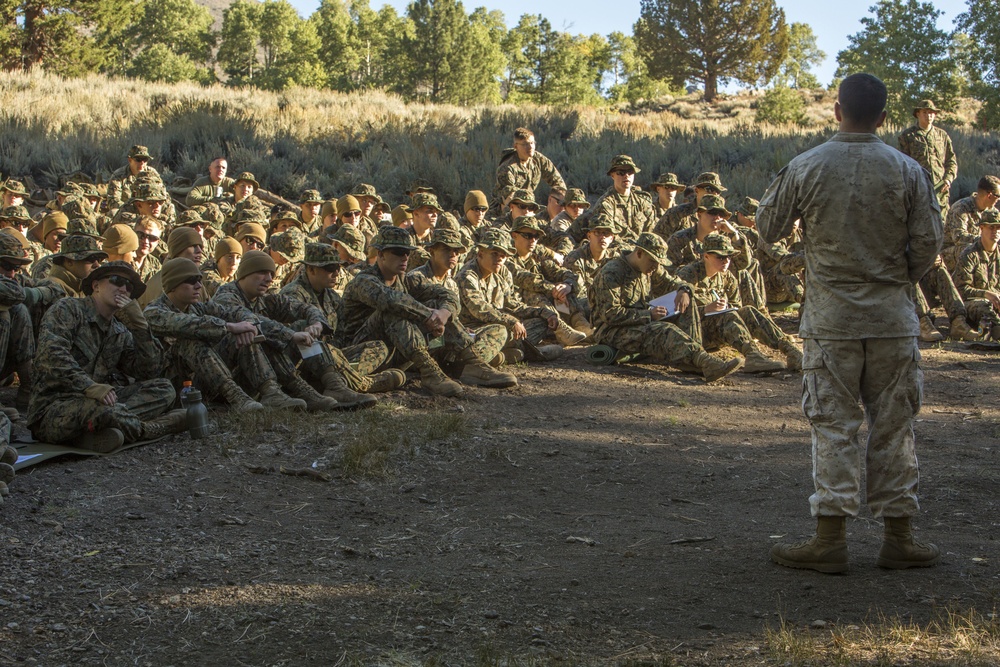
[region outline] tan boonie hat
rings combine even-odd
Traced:
[[[146,146],[138,145],[133,145],[128,152],[128,157],[135,159],[144,159],[148,160],[152,159]]]
[[[300,261],[304,253],[305,245],[305,237],[301,230],[297,228],[291,228],[284,232],[272,235],[270,241],[270,249],[283,257],[290,262],[296,262]]]
[[[52,255],[52,261],[56,264],[61,264],[63,259],[82,260],[96,256],[103,260],[107,259],[108,255],[99,246],[96,239],[92,237],[83,235],[70,235],[62,240],[59,252]]]
[[[115,224],[108,227],[105,231],[102,237],[103,241],[102,247],[107,252],[119,255],[123,255],[137,250],[139,246],[138,237],[132,228],[127,225],[121,224]]]
[[[234,182],[234,186],[241,181],[246,182],[252,184],[255,190],[259,189],[259,183],[251,172],[246,171],[241,173],[240,173]]]
[[[510,199],[510,203],[517,203],[524,207],[536,210],[540,209],[540,205],[536,202],[532,193],[524,189],[518,189],[520,190],[515,190]]]
[[[721,234],[715,233],[710,233],[702,240],[702,252],[714,254],[719,256],[728,257],[737,253],[729,238]]]
[[[177,227],[170,232],[167,243],[168,251],[168,257],[172,258],[176,257],[182,252],[188,248],[194,246],[204,246],[204,239],[197,231],[189,227]]]
[[[714,172],[704,172],[699,175],[693,187],[710,187],[717,190],[721,193],[727,191],[727,188],[722,186],[720,176]]]
[[[989,208],[984,210],[979,221],[979,225],[995,226],[1000,225],[1000,212],[993,208]]]
[[[299,200],[299,204],[314,203],[322,203],[325,201],[318,190],[311,189],[303,192]]]
[[[160,271],[162,291],[167,294],[172,291],[183,282],[191,278],[203,276],[197,264],[188,258],[172,258],[163,263]]]
[[[408,220],[412,220],[412,213],[409,207],[404,204],[401,204],[393,209],[391,213],[392,223],[394,226],[398,226]]]
[[[539,221],[536,217],[524,215],[526,216],[519,216],[512,222],[511,229],[512,232],[520,232],[524,230],[535,232],[540,235],[544,235],[544,232],[540,226]]]
[[[424,206],[428,206],[436,210],[440,213],[444,210],[439,206],[437,197],[433,194],[424,192],[419,192],[412,195],[410,207],[412,211]]]
[[[608,176],[614,171],[620,169],[630,169],[635,173],[640,173],[641,171],[630,156],[626,155],[617,155],[612,159],[611,164],[607,172]]]
[[[139,275],[129,263],[119,260],[115,260],[101,265],[90,273],[82,282],[82,290],[88,296],[92,294],[93,290],[93,282],[106,278],[113,275],[117,275],[128,279],[132,286],[131,297],[138,298],[145,292],[146,288]]]
[[[13,193],[11,194],[19,195],[26,198],[30,196],[30,194],[26,189],[24,185],[21,181],[11,179],[7,179],[0,187],[0,191],[7,191]]]
[[[10,233],[5,232],[0,234],[0,258],[10,263],[15,264],[26,265],[31,263],[32,259],[27,256],[26,250],[20,240]]]
[[[409,231],[402,228],[390,226],[382,226],[371,242],[371,246],[379,250],[384,250],[392,248],[398,248],[413,251],[416,247],[413,243],[413,239]]]
[[[302,263],[308,266],[324,268],[334,265],[341,266],[343,263],[337,251],[333,246],[323,243],[308,243],[305,247]]]
[[[721,211],[726,218],[731,217],[731,212],[727,210],[725,200],[719,195],[708,194],[703,196],[701,202],[697,207],[697,211]]]
[[[510,256],[516,253],[510,234],[504,230],[497,228],[490,228],[483,231],[479,236],[476,243],[476,248],[487,250],[494,249],[499,250]]]
[[[913,111],[913,115],[916,116],[917,112],[924,109],[932,111],[938,113],[941,111],[935,104],[931,99],[925,99],[918,102],[917,106],[914,107]]]
[[[362,261],[366,259],[365,249],[366,239],[363,233],[352,225],[346,224],[340,227],[333,235],[329,236],[330,240],[339,244],[345,249],[352,258],[358,261]]]
[[[71,196],[64,201],[60,208],[63,213],[71,220],[77,218],[91,219],[94,215],[93,207],[87,198],[80,196]]]
[[[635,247],[640,248],[648,254],[660,265],[670,265],[667,255],[667,247],[666,243],[659,235],[648,232],[643,232],[635,242]]]
[[[435,228],[451,229],[457,231],[461,228],[457,218],[451,212],[442,212],[439,217],[436,223]]]
[[[336,205],[337,215],[341,216],[349,212],[355,211],[360,212],[361,208],[360,202],[352,195],[345,195],[337,200]]]
[[[238,242],[248,237],[253,238],[262,243],[266,242],[267,234],[263,226],[255,222],[245,222],[239,226],[235,237]]]
[[[651,184],[654,187],[660,186],[677,190],[685,190],[686,185],[680,183],[675,173],[668,172],[660,175],[658,179]]]
[[[269,254],[263,251],[253,250],[244,254],[242,258],[236,274],[236,281],[240,280],[249,275],[263,271],[268,271],[273,274],[276,272],[276,264]]]
[[[0,219],[13,222],[20,222],[31,225],[32,220],[26,207],[22,206],[9,206],[0,211]]]
[[[442,245],[450,248],[462,250],[466,250],[461,234],[456,230],[444,228],[435,228],[432,234],[430,242],[427,247],[430,248],[437,245]]]
[[[472,190],[468,192],[464,202],[463,211],[466,212],[474,208],[488,208],[489,206],[488,200],[484,192],[477,190]]]
[[[381,203],[382,199],[377,193],[376,189],[373,185],[361,183],[350,193],[355,197],[369,197],[374,199],[376,203]]]
[[[738,210],[739,213],[748,218],[755,218],[759,207],[759,201],[750,197],[745,197]]]
[[[224,237],[217,242],[214,251],[214,256],[217,263],[222,257],[231,254],[243,255],[243,246],[233,237]]]
[[[589,208],[590,204],[583,190],[578,188],[572,188],[568,189],[564,198],[563,205],[567,206],[571,204],[583,206]]]

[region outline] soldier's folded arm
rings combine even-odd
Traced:
[[[43,322],[39,337],[35,362],[36,377],[44,376],[47,384],[63,392],[82,395],[95,382],[90,376],[77,362],[72,353],[72,340],[78,327],[83,324],[75,319],[59,322],[52,318],[46,318]]]
[[[174,312],[158,307],[154,304],[150,304],[143,312],[154,335],[161,337],[170,337],[196,340],[213,343],[220,341],[227,333],[225,320],[213,316],[190,313]]]
[[[147,326],[146,328],[124,331],[127,338],[119,360],[119,369],[129,376],[139,380],[153,379],[161,376],[165,363],[163,347]]]
[[[473,271],[467,271],[459,275],[457,282],[459,290],[463,312],[467,318],[479,323],[492,324],[501,324],[510,327],[519,322],[517,317],[503,312],[488,302],[481,292],[478,278]]]
[[[397,316],[413,322],[422,323],[430,316],[432,309],[421,303],[405,292],[393,289],[385,284],[376,276],[366,273],[360,273],[349,284],[344,296],[345,300],[355,300],[381,312]]]
[[[795,221],[802,217],[796,199],[795,185],[786,178],[787,166],[780,170],[760,200],[757,216],[757,229],[760,236],[765,242],[774,242],[792,234]]]

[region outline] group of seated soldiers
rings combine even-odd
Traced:
[[[402,387],[410,369],[432,395],[459,396],[465,385],[502,388],[517,385],[511,363],[555,360],[566,346],[605,344],[617,355],[635,355],[716,380],[740,369],[750,373],[801,369],[802,351],[771,319],[767,302],[803,302],[805,262],[797,235],[769,245],[755,233],[756,200],[747,198],[731,212],[719,174],[706,171],[688,186],[667,172],[644,191],[633,184],[640,169],[627,154],[614,157],[607,172],[613,184],[591,204],[580,189],[567,188],[554,165],[534,149],[534,136],[522,127],[500,161],[492,200],[481,190],[470,190],[456,213],[444,211],[432,189],[421,182],[410,189],[408,203],[391,208],[370,184],[330,201],[314,189],[303,192],[296,207],[263,189],[249,171],[230,179],[225,158],[212,160],[208,175],[189,186],[162,183],[144,146],[134,146],[105,189],[86,182],[67,182],[49,202],[37,201],[17,179],[3,181],[0,244],[0,378],[18,377],[17,404],[0,414],[0,439],[9,438],[10,418],[21,418],[37,439],[105,452],[184,429],[184,410],[173,410],[179,386],[190,379],[207,398],[224,401],[236,412],[287,407],[315,411],[369,407],[378,393]],[[931,322],[929,303],[940,301],[949,314],[953,339],[970,340],[992,333],[993,314],[1000,306],[1000,279],[995,252],[1000,224],[994,205],[1000,196],[1000,180],[988,175],[975,194],[950,208],[943,262],[919,284],[918,312],[926,338],[943,338]],[[546,206],[536,203],[534,193],[542,178],[552,187]],[[705,351],[730,345],[741,356],[725,359]],[[761,347],[781,353],[778,362]],[[34,216],[24,204],[39,205]]]

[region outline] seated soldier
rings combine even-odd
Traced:
[[[804,283],[805,259],[800,228],[800,224],[797,220],[790,236],[773,243],[759,241],[756,247],[756,253],[765,282],[765,289],[768,300],[774,303],[795,302],[802,304],[805,298]]]
[[[306,401],[291,398],[282,392],[276,380],[276,376],[260,345],[253,342],[257,333],[256,318],[243,308],[202,301],[202,278],[198,266],[189,259],[181,257],[165,261],[162,271],[163,293],[143,311],[151,330],[162,342],[168,362],[167,375],[176,387],[189,377],[208,399],[220,396],[237,412],[261,410],[265,407],[306,409]],[[250,393],[260,394],[260,402],[253,400],[241,387],[237,380],[249,388]]]
[[[698,221],[697,209],[705,195],[713,195],[721,197],[727,190],[722,184],[719,175],[714,172],[703,172],[697,178],[692,190],[693,194],[693,200],[680,202],[662,214],[661,214],[652,230],[667,241],[676,232],[695,226]]]
[[[527,190],[520,189],[513,192],[510,200],[507,204],[508,210],[503,216],[499,217],[492,222],[493,227],[502,229],[508,232],[510,231],[511,225],[516,218],[528,215],[535,216],[539,212],[540,207],[534,199],[533,194]]]
[[[392,210],[390,215],[392,227],[393,226],[404,228],[412,233],[412,210],[405,204],[400,204]]]
[[[321,374],[324,391],[321,395],[295,370],[295,360],[303,348],[311,348],[321,335],[332,332],[321,311],[315,307],[280,294],[269,292],[276,270],[273,260],[263,251],[251,251],[244,254],[236,275],[236,280],[220,287],[213,298],[213,302],[232,307],[242,307],[258,317],[260,331],[266,338],[264,349],[281,385],[289,395],[305,400],[309,411],[334,410],[374,406],[374,397],[355,393],[349,389],[342,374],[331,366],[324,367]],[[296,331],[286,325],[301,327],[302,331]]]
[[[130,226],[120,224],[116,224],[108,227],[102,236],[102,249],[108,254],[108,261],[122,261],[134,267],[135,263],[135,254],[139,244],[137,236]]]
[[[353,277],[368,265],[365,247],[366,243],[364,235],[353,225],[348,224],[340,227],[329,239],[332,246],[336,251],[343,266],[334,289],[339,294],[343,295],[344,290]]]
[[[168,411],[175,399],[175,391],[169,380],[159,377],[164,364],[162,347],[154,337],[134,297],[141,295],[144,287],[133,269],[122,261],[97,267],[83,282],[84,297],[59,299],[42,319],[35,363],[35,379],[28,411],[28,426],[36,440],[104,452],[112,451],[124,444],[184,431],[187,427],[185,410]]]
[[[271,236],[270,242],[265,251],[269,253],[277,268],[275,278],[271,286],[271,292],[278,292],[298,274],[305,247],[306,238],[298,228],[292,228],[287,231]]]
[[[537,243],[543,234],[536,217],[522,216],[513,222],[511,235],[515,252],[506,265],[513,275],[514,283],[526,305],[551,308],[557,312],[562,310],[572,325],[565,323],[561,315],[554,332],[556,342],[567,347],[582,343],[593,331],[578,302],[580,295],[579,279],[573,272],[563,268],[554,260],[536,252]]]
[[[25,302],[25,289],[12,277],[19,266],[28,261],[19,242],[6,234],[0,234],[0,379],[5,379],[17,372],[19,384],[14,407],[7,416],[17,420],[20,411],[27,410],[33,376],[32,367],[35,350],[35,341],[31,317]],[[15,266],[14,270],[8,270],[9,266]]]
[[[307,236],[320,228],[322,221],[320,214],[324,200],[319,190],[305,190],[299,198],[299,210],[297,216],[298,221],[301,223],[300,227]]]
[[[558,312],[551,307],[530,307],[525,304],[515,290],[513,272],[503,264],[516,253],[510,234],[502,229],[492,229],[482,232],[476,246],[476,256],[468,261],[459,272],[456,280],[461,298],[461,322],[470,328],[492,324],[502,324],[507,328],[509,337],[504,352],[508,359],[530,358],[536,351],[546,361],[556,360],[562,353],[562,345],[538,345],[554,332],[560,323]]]
[[[567,255],[564,266],[577,276],[579,297],[577,303],[589,323],[591,320],[589,298],[589,291],[595,277],[600,268],[617,254],[612,247],[620,228],[608,215],[598,215],[591,219],[586,238],[577,248]],[[574,190],[570,189],[566,197],[569,198]]]
[[[109,211],[112,215],[134,196],[133,189],[140,174],[147,172],[151,175],[159,176],[155,169],[149,165],[151,157],[147,148],[140,145],[135,145],[130,148],[127,157],[127,164],[119,168],[112,174],[107,186],[107,196]]]
[[[25,199],[31,196],[21,181],[8,178],[0,185],[0,194],[2,194],[2,208],[23,206]]]
[[[725,343],[738,350],[745,358],[744,373],[773,372],[784,369],[785,365],[770,359],[760,351],[755,340],[786,355],[788,370],[801,371],[802,353],[789,336],[783,333],[768,315],[752,306],[742,306],[739,288],[735,276],[728,271],[730,260],[736,252],[728,238],[720,234],[709,234],[702,242],[703,258],[686,266],[676,273],[678,278],[691,285],[694,304],[701,312],[702,346],[711,349]]]
[[[240,224],[236,231],[235,238],[242,246],[244,254],[252,250],[262,251],[266,244],[267,233],[263,226],[256,222],[245,222]]]
[[[471,338],[454,320],[460,308],[455,296],[445,288],[415,274],[409,281],[405,277],[410,254],[416,247],[409,232],[401,228],[383,226],[371,244],[377,251],[375,263],[362,269],[348,285],[344,294],[345,305],[344,312],[345,332],[357,343],[369,340],[381,340],[392,347],[420,373],[422,385],[431,393],[444,396],[458,396],[464,392],[462,385],[447,377],[428,350],[429,340],[438,339],[445,352],[454,351],[465,365],[477,366],[482,362],[476,357]]]
[[[0,229],[7,228],[15,228],[23,235],[32,227],[32,220],[26,207],[18,205],[4,208],[0,211]]]
[[[609,346],[621,353],[641,354],[659,363],[675,366],[684,370],[698,369],[708,383],[720,379],[742,367],[742,359],[721,360],[706,352],[702,346],[673,324],[664,320],[669,316],[666,306],[650,306],[651,275],[662,265],[668,263],[666,245],[658,235],[648,232],[640,235],[631,251],[622,253],[609,261],[599,270],[591,289],[590,298],[593,321],[596,327],[594,336],[598,343]],[[681,314],[692,308],[691,287],[676,279],[672,290],[677,292],[673,307]]]
[[[570,188],[566,192],[563,202],[563,210],[550,221],[546,229],[545,245],[561,255],[567,255],[574,250],[576,244],[569,230],[575,220],[590,207],[583,190],[576,188]]]
[[[226,176],[228,169],[228,161],[222,157],[216,157],[209,165],[207,176],[199,177],[194,183],[185,200],[186,206],[191,207],[221,199],[232,193],[232,188],[235,180]]]
[[[19,388],[16,405],[26,411],[31,378],[30,365],[33,359],[39,324],[44,313],[56,300],[67,296],[62,286],[50,280],[36,281],[29,276],[26,270],[31,260],[28,254],[28,243],[25,237],[12,228],[0,230],[0,275],[16,282],[24,292],[24,303],[11,309],[10,335],[14,361],[19,375]]]
[[[215,258],[211,260],[206,260],[201,266],[203,290],[202,300],[206,301],[212,298],[219,287],[234,280],[241,258],[244,253],[243,246],[232,237],[225,237],[216,244],[215,251]]]
[[[302,268],[291,282],[281,290],[281,294],[289,298],[315,307],[323,313],[331,331],[319,337],[323,344],[321,354],[303,360],[301,367],[304,377],[315,385],[322,380],[322,374],[330,365],[343,375],[352,390],[368,393],[377,393],[395,390],[405,383],[405,374],[395,368],[381,373],[375,373],[389,358],[389,350],[382,341],[369,341],[356,345],[346,346],[341,325],[344,301],[332,288],[341,272],[342,265],[335,249],[324,243],[308,243],[305,247]]]
[[[677,196],[679,192],[683,192],[686,186],[678,181],[677,176],[673,173],[668,172],[660,175],[659,179],[655,181],[651,184],[652,192],[656,192],[656,200],[654,203],[654,211],[657,221],[670,209],[678,205]]]
[[[107,259],[107,253],[101,250],[96,240],[90,236],[74,234],[65,238],[62,243],[58,252],[52,255],[52,266],[45,281],[53,283],[62,289],[67,297],[79,297],[84,296],[84,280],[99,264]]]
[[[489,227],[486,217],[489,207],[485,193],[479,190],[470,190],[466,196],[463,207],[463,215],[459,222],[463,244],[467,249],[473,246],[479,231]]]
[[[46,215],[36,226],[29,230],[28,239],[32,242],[36,258],[31,267],[32,278],[39,280],[45,278],[51,266],[51,260],[46,260],[45,258],[60,251],[61,244],[67,235],[68,217],[59,210]]]
[[[406,274],[406,281],[411,282],[423,280],[442,286],[448,290],[456,301],[460,303],[459,290],[454,278],[459,259],[467,250],[458,231],[440,227],[434,230],[430,245],[426,248],[429,254],[429,261]],[[498,366],[505,361],[501,351],[507,341],[508,335],[505,326],[497,324],[467,330],[475,337],[472,348],[478,360],[486,361]],[[460,380],[462,383],[490,387],[508,387],[517,385],[516,377],[511,374],[493,371],[481,363],[465,364]],[[456,326],[464,328],[459,322]]]
[[[633,186],[636,174],[641,171],[629,155],[617,155],[612,160],[607,173],[613,180],[612,186],[607,189],[588,210],[572,222],[569,232],[578,242],[583,239],[591,217],[598,214],[608,215],[621,225],[621,240],[632,241],[641,233],[651,231],[656,221],[652,196]]]
[[[967,308],[944,264],[942,256],[938,255],[934,265],[918,282],[914,291],[915,308],[920,325],[919,340],[926,342],[938,342],[945,338],[936,328],[931,306],[940,303],[946,312],[950,321],[949,337],[956,341],[975,341],[980,339],[980,335],[969,327]],[[978,319],[974,321],[978,326]]]
[[[364,216],[361,209],[361,205],[357,198],[352,195],[346,195],[337,200],[337,212],[340,227],[347,226],[351,226],[361,232],[365,239],[366,247],[378,232],[378,227],[371,219]]]
[[[381,214],[380,209],[384,202],[373,185],[361,183],[352,190],[351,194],[359,203],[361,210],[362,218],[368,220],[362,228],[371,228],[376,230],[381,224]]]
[[[143,216],[134,224],[133,229],[138,240],[138,247],[135,254],[135,264],[141,279],[146,283],[160,270],[161,261],[155,254],[161,238],[162,227],[157,219],[149,216]]]
[[[979,240],[980,236],[979,222],[985,210],[994,209],[1000,198],[1000,178],[992,175],[985,175],[978,182],[976,192],[955,202],[947,211],[944,227],[944,240],[941,256],[946,267],[952,274],[956,271],[959,259],[965,248]]]
[[[189,227],[177,227],[171,232],[167,244],[168,250],[166,258],[171,259],[179,257],[185,257],[200,265],[204,256],[204,240],[197,230]],[[163,293],[161,285],[161,276],[159,272],[148,281],[145,292],[139,298],[140,305],[143,309]]]
[[[998,239],[1000,239],[1000,213],[995,209],[986,209],[979,220],[980,239],[965,248],[959,259],[954,275],[954,283],[965,303],[968,319],[974,323],[978,323],[982,332],[994,340],[1000,340],[1000,282],[1000,255],[997,251]]]

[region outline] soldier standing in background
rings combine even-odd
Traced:
[[[927,99],[920,102],[913,112],[917,124],[904,131],[898,138],[899,149],[905,154],[913,158],[930,173],[938,202],[943,213],[947,213],[951,185],[957,175],[958,167],[950,136],[943,130],[933,126],[939,110],[932,100]]]

